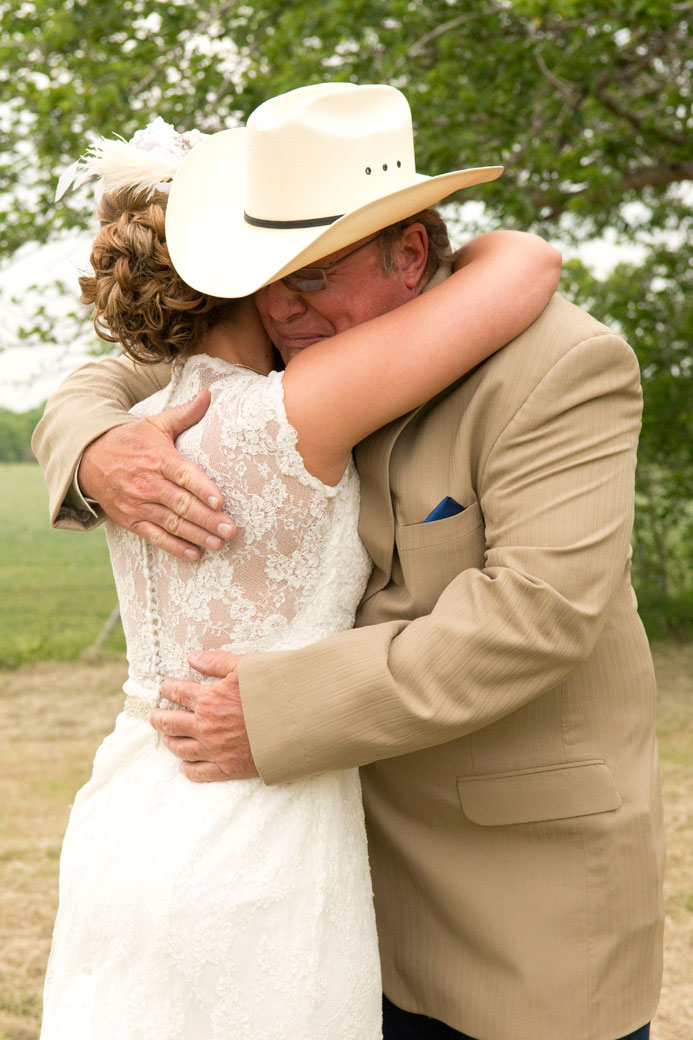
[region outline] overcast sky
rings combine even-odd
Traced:
[[[14,346],[18,341],[17,328],[31,322],[33,312],[40,302],[45,303],[57,317],[76,305],[77,299],[77,277],[80,270],[87,269],[91,234],[73,236],[42,246],[27,246],[14,262],[0,270],[0,289],[2,305],[0,312],[0,406],[22,411],[41,403],[56,387],[63,377],[75,368],[85,356],[84,343],[50,347],[29,338],[24,345]],[[75,293],[71,300],[62,300],[50,284],[57,278],[75,286]],[[38,293],[30,290],[35,284],[44,287]]]

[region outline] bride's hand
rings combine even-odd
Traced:
[[[191,781],[203,782],[258,777],[250,747],[241,704],[237,672],[240,656],[221,651],[208,653],[190,652],[187,660],[197,672],[220,680],[210,685],[185,680],[167,679],[161,685],[162,696],[190,710],[184,711],[157,709],[150,714],[150,724],[163,735],[167,747],[182,760],[182,771]]]

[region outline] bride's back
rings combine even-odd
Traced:
[[[129,531],[108,521],[107,533],[128,648],[131,677],[149,685],[168,675],[182,677],[188,674],[187,651],[225,649],[239,653],[301,646],[350,627],[368,575],[369,561],[357,535],[359,499],[357,477],[351,464],[336,487],[328,487],[307,472],[296,446],[297,435],[285,417],[281,373],[264,376],[206,355],[195,355],[178,368],[169,387],[136,406],[133,412],[141,417],[189,400],[200,390],[209,387],[213,400],[203,420],[180,436],[176,446],[214,480],[224,495],[224,511],[236,519],[238,534],[219,551],[203,553],[199,561],[190,563],[157,550]]]

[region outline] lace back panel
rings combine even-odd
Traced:
[[[170,386],[132,410],[138,416],[149,415],[192,399],[202,389],[210,387],[213,402],[202,421],[181,435],[176,446],[217,483],[224,497],[224,509],[238,524],[237,534],[221,551],[204,553],[197,564],[180,560],[148,545],[143,551],[141,538],[109,521],[107,532],[128,647],[131,682],[151,691],[166,676],[192,676],[187,660],[187,651],[225,649],[240,653],[300,646],[350,627],[368,575],[369,561],[356,533],[359,502],[357,477],[351,464],[336,487],[326,486],[307,472],[297,448],[297,436],[285,416],[281,372],[265,377],[204,355],[191,358],[176,372]]]

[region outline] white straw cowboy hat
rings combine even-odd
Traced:
[[[498,178],[503,168],[499,166],[463,170],[432,177],[416,174],[411,113],[404,94],[389,86],[328,83],[296,89],[263,103],[251,115],[245,128],[235,128],[206,137],[188,153],[173,179],[166,214],[167,243],[174,266],[185,281],[199,291],[221,297],[240,297],[434,204],[459,189]]]

